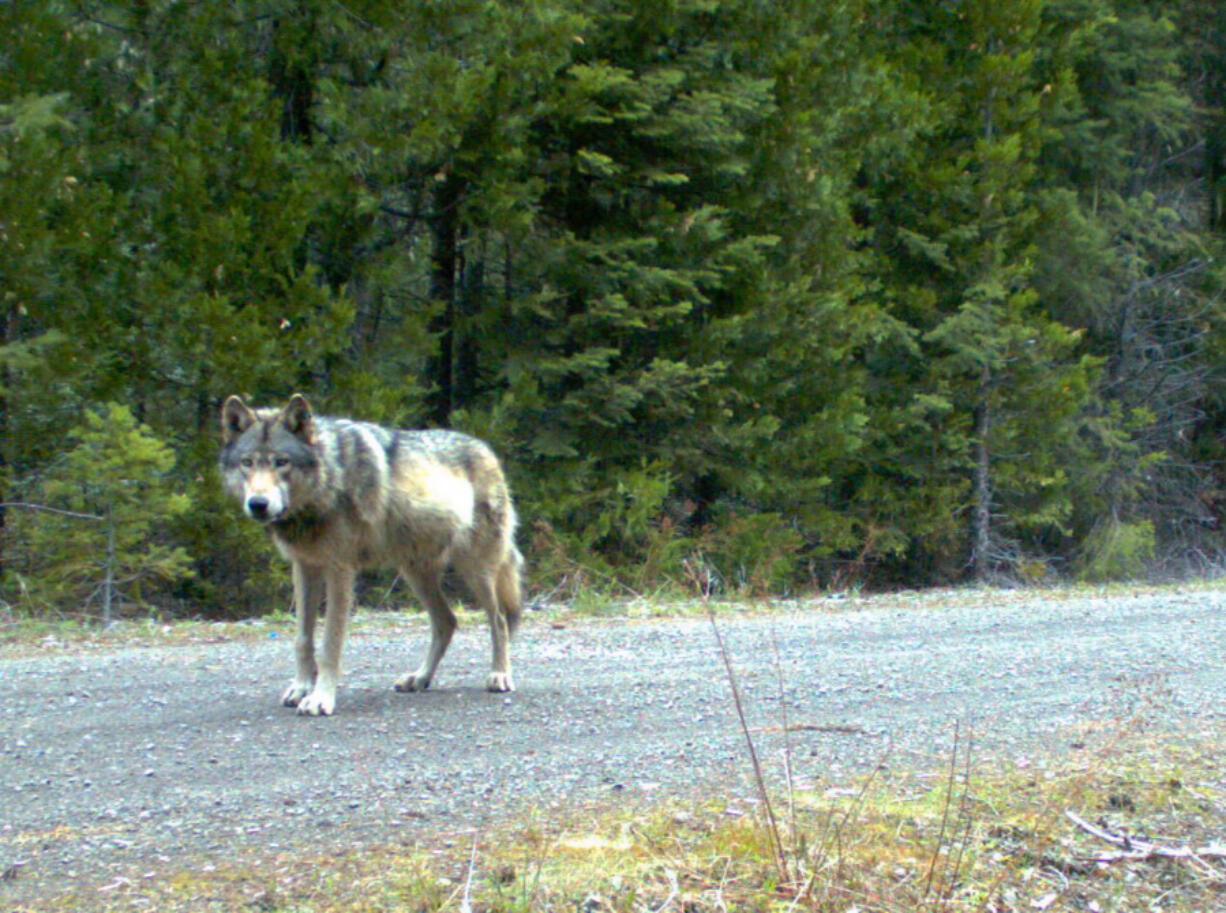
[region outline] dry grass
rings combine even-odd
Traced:
[[[166,874],[89,897],[64,898],[38,909],[199,911],[252,910],[268,913],[367,913],[398,911],[634,913],[760,911],[1003,913],[1042,911],[1155,911],[1189,913],[1226,909],[1226,857],[1226,790],[1226,779],[1216,746],[1198,739],[1178,744],[1158,739],[1130,739],[1126,751],[1117,742],[1054,764],[974,763],[961,754],[944,770],[878,773],[859,782],[790,796],[791,811],[774,834],[757,803],[710,801],[696,808],[666,801],[645,812],[584,807],[561,814],[528,814],[502,828],[431,845],[376,848],[328,859],[270,858],[231,867]],[[1110,834],[1128,837],[1132,852],[1084,830],[1065,815],[1069,810]],[[1152,845],[1184,855],[1143,854]],[[786,875],[781,877],[778,844],[784,846]]]

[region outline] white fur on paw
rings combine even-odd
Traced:
[[[304,684],[294,681],[284,693],[281,700],[283,706],[290,707],[295,707],[299,706],[302,700],[311,692],[312,688],[311,684]]]
[[[486,689],[491,692],[509,692],[515,690],[511,672],[490,672],[487,678]]]
[[[335,707],[335,695],[319,691],[318,687],[297,704],[298,715],[323,716],[331,715]]]
[[[430,678],[419,673],[410,673],[398,678],[394,684],[394,690],[403,693],[422,691],[427,690],[430,684]]]

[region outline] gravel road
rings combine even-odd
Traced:
[[[482,691],[489,640],[482,624],[463,628],[429,693],[393,694],[391,680],[415,659],[426,634],[422,615],[360,616],[349,644],[336,717],[300,718],[276,703],[291,670],[291,639],[267,633],[230,642],[82,650],[24,650],[0,659],[0,909],[217,860],[455,835],[515,811],[605,800],[638,801],[660,796],[752,796],[744,743],[710,623],[702,618],[556,622],[540,613],[527,617],[514,648],[518,692],[498,696]],[[1139,701],[1160,707],[1156,722],[1175,739],[1193,734],[1226,739],[1226,590],[1198,588],[1127,596],[955,592],[796,604],[768,613],[729,613],[719,617],[763,763],[773,777],[782,771],[785,719],[792,761],[802,784],[836,785],[886,758],[893,767],[947,764],[956,722],[973,735],[976,759],[1018,758],[1071,751],[1082,727],[1121,719]]]

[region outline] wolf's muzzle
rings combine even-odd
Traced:
[[[270,503],[267,497],[260,495],[255,495],[248,498],[245,505],[247,513],[254,519],[263,521],[271,518],[269,509]]]

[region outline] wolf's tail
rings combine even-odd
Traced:
[[[517,548],[513,544],[506,558],[499,568],[496,581],[496,588],[499,605],[505,616],[509,633],[513,634],[519,622],[522,610],[521,575],[523,560]]]

